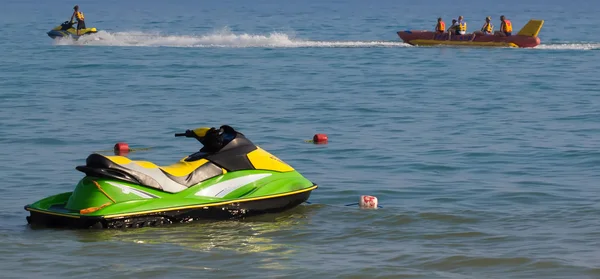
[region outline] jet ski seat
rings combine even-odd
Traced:
[[[223,169],[205,159],[201,159],[193,161],[188,161],[182,160],[170,166],[158,166],[151,162],[145,161],[135,161],[123,156],[106,156],[94,153],[88,156],[85,166],[79,166],[75,168],[91,176],[98,176],[112,178],[134,183],[172,193],[179,192],[210,178],[223,174]]]

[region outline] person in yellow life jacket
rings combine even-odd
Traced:
[[[441,17],[437,19],[438,20],[435,31],[437,32],[435,33],[441,34],[445,32],[445,24]]]
[[[462,35],[466,34],[467,28],[467,24],[464,20],[463,16],[459,16],[458,19],[458,23],[457,21],[458,27],[456,31],[457,36],[458,35]]]
[[[488,35],[488,34],[492,34],[493,30],[493,25],[491,23],[491,17],[487,16],[485,21],[486,21],[482,27],[480,31],[481,31],[481,33]]]
[[[79,6],[77,5],[75,5],[73,9],[74,9],[74,11],[71,17],[70,23],[71,22],[73,22],[73,18],[77,18],[77,35],[79,35],[81,29],[85,29],[86,28],[85,26],[84,15],[83,13],[79,11]]]
[[[506,19],[504,15],[503,14],[500,18],[501,22],[500,31],[501,34],[505,36],[511,36],[512,34],[512,24],[510,20]]]

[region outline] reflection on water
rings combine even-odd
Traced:
[[[228,251],[236,253],[274,253],[282,255],[295,253],[293,247],[279,243],[277,239],[288,235],[287,231],[304,229],[309,223],[309,219],[315,212],[316,206],[301,205],[287,212],[276,214],[270,214],[247,218],[242,220],[220,221],[200,221],[184,224],[157,227],[134,229],[89,231],[72,231],[80,242],[94,242],[113,241],[139,244],[144,245],[176,245],[192,251]],[[265,263],[272,266],[274,263]]]

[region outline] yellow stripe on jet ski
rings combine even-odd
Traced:
[[[202,128],[198,128],[193,130],[194,134],[195,134],[199,137],[203,137],[207,135],[205,134],[211,129],[207,127],[200,127]]]
[[[58,213],[50,211],[41,210],[30,208],[29,207],[25,209],[28,211],[32,211],[40,213],[47,214],[51,215],[64,217],[75,218],[77,219],[81,217],[79,215],[71,214],[66,214]]]
[[[148,161],[131,161],[142,167],[150,169],[158,168],[160,167],[153,163]]]
[[[219,206],[234,203],[239,203],[244,202],[261,200],[280,197],[292,195],[301,193],[311,191],[317,188],[319,186],[315,185],[312,187],[296,191],[279,194],[259,197],[243,199],[224,201],[225,202],[212,203],[196,205],[186,206],[171,208],[165,208],[157,210],[153,210],[121,214],[110,215],[102,216],[97,217],[104,217],[105,219],[109,219],[146,214],[163,212],[179,210],[210,207]]]
[[[247,154],[247,157],[251,163],[256,169],[265,170],[269,170],[281,172],[286,172],[293,171],[293,168],[276,157],[268,152],[258,147],[257,149]]]
[[[168,173],[174,176],[180,177],[188,175],[201,166],[208,162],[208,160],[204,159],[197,160],[188,162],[182,159],[182,160],[176,163],[169,166],[158,166],[152,162],[146,161],[133,161],[126,157],[122,156],[104,156],[114,163],[125,167],[129,164],[134,163],[144,168],[150,169],[154,169],[159,168]]]
[[[113,162],[117,164],[127,164],[132,162],[129,158],[122,156],[104,156]]]
[[[124,214],[120,214],[101,216],[89,216],[92,217],[102,217],[105,219],[110,219],[131,216],[146,214],[178,210],[209,207],[224,205],[234,203],[260,200],[279,197],[292,195],[309,191],[316,189],[319,186],[315,185],[309,188],[291,192],[286,193],[267,196],[253,198],[234,200],[227,201],[223,202],[188,206],[156,210],[137,212]],[[78,219],[83,215],[56,213],[56,212],[41,210],[36,209],[27,207],[26,210],[51,215]]]
[[[144,168],[153,169],[158,168],[160,167],[151,162],[147,161],[134,161],[129,159],[129,158],[122,156],[104,156],[113,162],[114,163],[120,165],[126,165],[132,163],[134,163]]]
[[[165,166],[161,167],[161,169],[170,174],[174,176],[178,176],[179,177],[188,175],[199,167],[203,165],[209,161],[205,159],[201,159],[199,160],[189,162],[182,160],[174,164],[169,166]]]

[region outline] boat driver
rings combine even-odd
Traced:
[[[77,35],[79,35],[81,29],[85,29],[86,28],[85,26],[84,15],[83,13],[79,11],[79,6],[77,5],[75,5],[73,9],[74,9],[74,11],[71,17],[70,22],[73,22],[73,18],[77,18]]]

